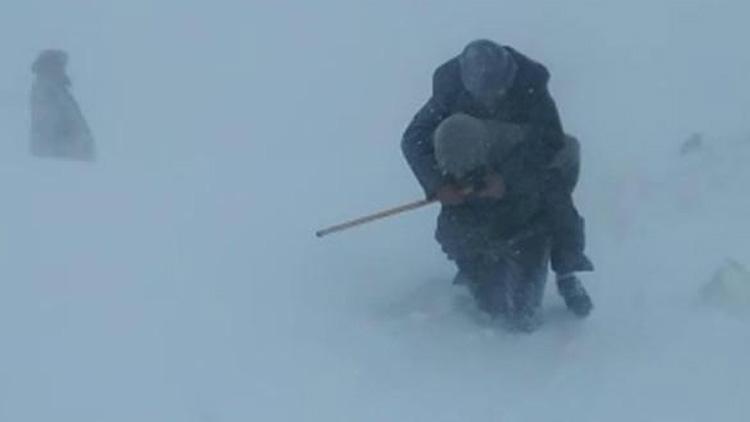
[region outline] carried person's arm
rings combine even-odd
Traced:
[[[435,130],[438,126],[447,116],[447,111],[432,97],[417,113],[404,133],[401,144],[402,151],[409,165],[426,194],[428,198],[434,197],[441,186],[445,185],[447,181],[440,171],[435,158],[432,137]]]

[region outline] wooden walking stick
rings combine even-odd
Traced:
[[[330,234],[346,230],[358,226],[362,225],[408,211],[420,208],[436,202],[436,199],[424,199],[386,210],[336,225],[320,230],[315,233],[317,237],[323,237]]]

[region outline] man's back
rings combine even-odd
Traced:
[[[428,195],[434,194],[438,186],[444,185],[446,181],[438,169],[435,161],[432,140],[433,133],[442,121],[454,114],[461,113],[478,118],[524,126],[528,133],[527,142],[516,151],[523,156],[524,164],[541,173],[562,146],[564,136],[556,106],[547,89],[549,73],[544,66],[533,61],[509,47],[505,47],[518,64],[515,80],[505,96],[492,110],[485,107],[470,94],[462,84],[459,58],[453,58],[437,68],[433,75],[433,91],[430,99],[417,114],[406,130],[402,142],[402,149],[409,164]]]

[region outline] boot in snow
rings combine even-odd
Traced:
[[[593,304],[585,289],[578,278],[575,274],[568,274],[563,276],[558,276],[557,281],[558,291],[563,298],[567,306],[567,308],[577,316],[582,318],[587,316],[593,308]]]

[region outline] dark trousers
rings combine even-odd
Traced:
[[[550,242],[546,235],[537,235],[508,245],[507,250],[496,250],[491,253],[457,257],[455,261],[479,308],[493,316],[503,316],[512,321],[536,317],[541,306],[548,270]]]

